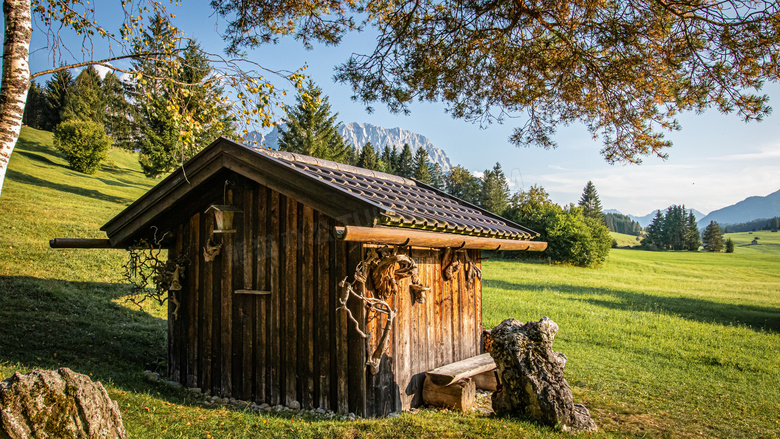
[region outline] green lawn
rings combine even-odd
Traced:
[[[595,270],[543,264],[491,260],[484,263],[484,319],[489,328],[509,316],[525,321],[548,316],[561,326],[554,347],[568,356],[566,372],[577,401],[587,405],[601,430],[591,437],[673,437],[778,438],[780,429],[780,243],[778,233],[730,234],[737,244],[735,254],[613,250],[603,267]],[[51,148],[50,134],[25,128],[11,162],[0,204],[0,378],[37,368],[66,366],[103,382],[122,408],[125,424],[132,437],[342,437],[570,437],[530,422],[481,415],[423,410],[391,419],[348,421],[203,408],[183,392],[143,380],[143,369],[157,367],[165,356],[165,311],[151,303],[141,310],[122,300],[129,290],[120,277],[125,252],[109,250],[49,250],[48,240],[55,237],[102,237],[98,228],[155,183],[143,177],[134,154],[111,150],[109,165],[92,177],[70,171],[61,156]],[[752,237],[760,237],[758,246],[748,246]]]
[[[614,232],[610,232],[610,236],[616,241],[619,248],[634,247],[640,245],[641,237],[638,238],[637,236],[625,234]]]

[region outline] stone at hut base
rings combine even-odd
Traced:
[[[63,438],[127,438],[117,403],[111,400],[104,387],[98,382],[92,382],[88,376],[76,373],[66,368],[61,368],[57,371],[35,370],[26,375],[18,373],[0,383],[0,437],[9,437],[13,439],[36,437]]]
[[[564,377],[566,355],[552,350],[552,343],[559,326],[545,316],[541,321],[524,324],[514,319],[507,319],[491,330],[491,334],[493,342],[491,354],[497,365],[500,375],[501,385],[492,397],[493,410],[500,415],[511,415],[529,418],[541,423],[575,433],[598,430],[585,406],[573,404],[572,392]]]

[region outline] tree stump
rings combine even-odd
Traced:
[[[98,382],[92,382],[88,376],[76,373],[66,368],[61,368],[57,371],[35,370],[26,375],[17,373],[0,383],[0,437],[15,439],[24,439],[32,437],[71,438],[127,438],[117,403],[111,400],[104,387]]]
[[[500,415],[508,414],[529,418],[546,425],[560,428],[565,431],[577,432],[594,431],[598,429],[584,406],[573,404],[572,392],[564,377],[565,355],[552,350],[552,343],[559,326],[545,316],[541,321],[524,324],[514,319],[507,319],[490,331],[493,341],[491,354],[496,362],[500,375],[500,387],[492,396],[493,410]]]

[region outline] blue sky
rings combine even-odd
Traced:
[[[291,39],[250,52],[249,58],[271,69],[293,70],[308,64],[307,74],[324,90],[341,121],[369,123],[390,128],[399,127],[425,135],[437,146],[445,151],[454,162],[474,171],[482,171],[500,162],[509,179],[513,191],[536,184],[545,187],[556,204],[576,203],[587,181],[593,180],[604,207],[617,209],[624,213],[639,215],[674,204],[682,204],[706,213],[737,202],[749,196],[763,196],[780,189],[780,85],[770,84],[763,90],[772,97],[772,104],[779,109],[760,123],[745,124],[735,115],[723,115],[713,110],[701,115],[685,114],[681,117],[682,131],[666,134],[674,143],[666,161],[648,156],[641,165],[608,165],[599,153],[601,146],[580,125],[560,129],[556,138],[560,148],[548,151],[534,147],[518,148],[508,143],[514,122],[510,118],[502,125],[492,125],[483,129],[476,125],[451,118],[439,103],[415,103],[409,116],[390,114],[382,104],[375,104],[373,114],[366,113],[362,104],[350,101],[350,87],[332,82],[334,66],[346,60],[351,53],[368,53],[373,47],[373,36],[364,33],[348,35],[339,47],[317,46],[309,52]],[[225,25],[213,13],[206,0],[188,0],[185,7],[169,7],[176,15],[175,23],[189,36],[198,40],[206,50],[220,54],[224,45],[219,32]],[[47,50],[43,32],[35,29],[31,46],[31,69],[35,72],[52,66],[51,54]],[[120,0],[101,0],[96,7],[98,22],[107,23],[108,30],[116,30],[120,16],[115,6]],[[83,56],[81,39],[69,38],[70,62],[80,61]],[[108,50],[97,39],[94,43],[95,57],[108,56]]]

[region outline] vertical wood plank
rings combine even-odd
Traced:
[[[255,373],[254,349],[255,345],[255,328],[254,319],[256,315],[255,310],[259,297],[244,297],[241,301],[241,307],[240,311],[242,323],[239,329],[242,333],[242,356],[238,373],[241,377],[241,397],[246,401],[253,400],[253,388]],[[243,234],[241,249],[242,259],[238,274],[242,276],[241,282],[234,282],[234,284],[240,283],[240,288],[247,289],[253,289],[254,271],[256,264],[254,260],[254,227],[255,213],[253,207],[253,184],[243,188],[243,202],[241,207],[243,211]]]
[[[223,234],[221,238],[223,243],[222,251],[221,284],[221,310],[220,329],[221,339],[220,348],[221,360],[220,383],[221,394],[224,396],[230,396],[233,392],[233,328],[232,324],[233,320],[233,301],[232,292],[233,286],[232,282],[233,276],[232,270],[234,253],[233,248],[234,234]]]
[[[327,217],[315,211],[316,236],[314,245],[316,266],[315,270],[316,280],[316,290],[317,294],[315,298],[316,307],[315,318],[315,324],[317,339],[315,346],[315,374],[316,380],[315,391],[316,405],[325,410],[330,410],[331,356],[331,345],[332,312],[330,286],[330,272],[332,268],[330,265]]]
[[[314,213],[311,207],[299,204],[301,217],[300,222],[301,226],[300,241],[299,245],[301,260],[300,280],[299,282],[302,302],[299,307],[301,317],[299,318],[300,324],[299,339],[301,347],[300,366],[301,373],[300,378],[302,394],[301,399],[302,406],[310,409],[314,407],[314,341],[315,337],[314,318],[315,309],[314,303]]]
[[[335,378],[335,397],[332,405],[342,414],[349,414],[348,389],[348,340],[347,336],[348,324],[348,317],[344,310],[335,311],[343,289],[339,284],[347,277],[347,242],[333,239],[336,222],[332,220],[329,223],[330,248],[334,251],[331,251],[331,265],[334,269],[331,276],[331,301],[334,308],[334,343],[336,355],[333,366]]]
[[[284,287],[284,330],[286,335],[284,342],[283,370],[285,381],[284,405],[288,405],[297,400],[297,374],[298,370],[297,345],[297,335],[299,328],[297,322],[297,308],[298,304],[297,283],[297,256],[298,240],[297,203],[294,199],[286,198],[285,203],[286,207],[284,233],[285,238],[283,251],[285,258],[285,264],[284,273],[281,277]]]
[[[281,222],[280,199],[278,192],[268,189],[268,214],[267,218],[269,263],[268,268],[268,285],[271,292],[270,303],[268,310],[269,318],[268,317],[269,326],[267,332],[269,339],[269,352],[267,357],[269,361],[268,386],[268,398],[269,404],[276,405],[281,402],[281,346],[280,342],[282,337],[281,314],[281,298],[282,292],[279,272],[282,259],[280,252],[281,235],[280,226]]]
[[[267,203],[268,197],[267,190],[264,186],[260,186],[255,189],[254,205],[252,209],[255,213],[254,224],[254,234],[252,240],[255,251],[255,288],[259,290],[270,291],[267,274],[269,258],[267,233],[268,215]],[[270,297],[261,295],[257,303],[254,321],[255,329],[255,376],[254,381],[255,401],[259,403],[268,402],[267,391],[268,380],[267,355],[269,348],[267,329],[269,324],[267,316]]]
[[[411,380],[412,376],[411,370],[412,364],[412,320],[411,315],[412,311],[411,298],[408,292],[408,281],[402,280],[399,286],[399,293],[396,297],[397,303],[397,314],[395,330],[398,340],[396,344],[396,381],[399,387],[400,397],[400,403],[403,410],[407,410],[411,408],[413,392]]]
[[[182,364],[181,360],[182,354],[182,345],[183,339],[186,335],[186,332],[182,333],[181,328],[181,319],[175,317],[181,310],[181,305],[177,306],[174,300],[181,302],[182,291],[168,291],[168,330],[169,360],[169,375],[173,381],[182,382]],[[173,259],[179,256],[182,252],[182,226],[175,227],[175,242],[172,248],[168,252],[169,259]]]
[[[205,390],[215,391],[212,379],[213,349],[212,351],[213,325],[214,278],[213,273],[214,262],[203,262],[202,269],[203,275],[202,286],[203,290],[202,293],[200,311],[200,335],[199,339],[200,343],[200,374],[202,378],[200,383],[200,387]],[[204,215],[201,228],[201,240],[203,244],[198,250],[196,257],[199,261],[203,260],[202,250],[209,237],[214,225],[213,215]]]
[[[186,386],[191,387],[199,387],[199,304],[201,303],[200,272],[200,213],[195,213],[190,219],[189,226],[187,255],[190,262],[184,273],[187,287],[188,317],[187,337],[188,343],[188,356],[187,360],[188,372]]]
[[[451,285],[450,288],[444,288],[442,291],[442,334],[443,364],[448,364],[453,362],[453,349],[452,345],[453,341],[452,315],[453,311],[453,292],[457,285]],[[457,282],[461,282],[463,270],[458,271],[458,278]]]
[[[452,338],[451,342],[452,350],[452,361],[459,361],[464,358],[461,347],[463,342],[463,336],[469,336],[462,332],[462,293],[464,289],[461,284],[451,289],[452,305]]]
[[[431,347],[435,354],[435,368],[444,365],[443,340],[443,290],[451,287],[452,281],[445,281],[441,274],[443,266],[437,267],[435,277],[439,281],[434,283],[432,298],[434,302],[434,343]]]
[[[478,278],[475,282],[474,292],[475,304],[475,316],[476,338],[478,345],[477,351],[482,353],[482,347],[481,336],[483,323],[482,310],[482,281]],[[480,259],[481,255],[481,250],[475,250],[474,259],[481,271],[482,267]]]
[[[351,411],[360,416],[366,416],[366,376],[365,372],[366,350],[365,341],[353,327],[349,327],[347,331],[348,341],[348,364],[349,370],[348,374],[349,386],[349,407]],[[353,276],[357,265],[363,258],[361,244],[349,243],[347,247],[348,272]],[[353,299],[348,302],[349,309],[353,316],[359,323],[360,330],[365,332],[365,306],[360,302]],[[361,290],[358,294],[362,293],[363,285],[357,285]]]
[[[425,348],[427,355],[427,363],[426,370],[430,370],[436,368],[436,354],[434,350],[435,342],[435,304],[433,298],[437,286],[435,278],[435,273],[440,272],[439,253],[437,250],[429,250],[428,255],[426,269],[424,275],[424,285],[430,288],[426,295],[425,312],[426,310],[426,331],[427,335]]]

